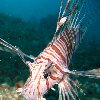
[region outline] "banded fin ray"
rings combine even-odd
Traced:
[[[22,52],[19,48],[15,47],[7,42],[1,38],[0,39],[0,49],[1,51],[5,51],[11,53],[17,54],[27,66],[26,59],[27,58],[34,60],[35,60],[35,57],[34,57],[30,55],[30,56]]]
[[[95,69],[84,71],[75,71],[77,70],[73,71],[72,70],[72,74],[80,76],[87,77],[91,78],[100,79],[100,68],[96,69]]]

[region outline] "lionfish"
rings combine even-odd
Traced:
[[[37,57],[29,56],[28,55],[23,53],[20,49],[13,46],[2,39],[0,37],[0,50],[11,52],[13,52],[19,55],[23,62],[29,67],[30,71],[30,75],[23,88],[20,88],[16,91],[19,93],[27,100],[46,100],[43,96],[50,88],[53,89],[55,89],[52,87],[56,84],[58,84],[59,94],[59,100],[64,100],[68,99],[69,100],[70,98],[74,100],[77,98],[78,98],[78,94],[74,87],[79,88],[80,90],[80,88],[76,82],[69,77],[70,74],[74,75],[91,77],[96,78],[100,78],[100,69],[96,69],[85,71],[78,71],[74,70],[70,71],[68,68],[69,64],[70,66],[70,61],[72,57],[72,55],[76,50],[82,39],[86,31],[87,27],[83,30],[81,28],[81,24],[85,16],[85,15],[80,19],[79,17],[82,10],[84,6],[84,1],[81,6],[81,7],[78,6],[80,1],[81,0],[69,0],[66,2],[65,9],[63,6],[64,4],[64,0],[62,0],[61,3],[59,14],[56,31],[52,40],[43,51]],[[27,57],[33,60],[34,62],[27,61],[26,62],[25,57]],[[63,13],[62,11],[63,7],[64,8]]]

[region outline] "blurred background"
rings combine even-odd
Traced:
[[[31,55],[37,56],[46,46],[52,39],[54,33],[56,28],[56,24],[58,16],[60,4],[61,0],[0,0],[0,38],[2,38],[13,45],[18,47],[19,48],[25,53]],[[86,0],[86,4],[83,5],[86,7],[86,17],[84,21],[85,22],[89,24],[84,24],[84,27],[88,25],[88,29],[84,38],[84,39],[78,49],[73,55],[72,62],[70,66],[70,69],[81,70],[86,70],[91,69],[100,68],[100,17],[100,0]],[[27,67],[21,60],[18,56],[6,52],[0,51],[0,87],[2,87],[2,84],[6,84],[8,87],[12,87],[17,86],[16,83],[20,81],[23,82],[18,84],[22,84],[25,82],[29,75],[29,71]],[[82,84],[82,88],[86,94],[85,96],[84,96],[80,94],[81,98],[81,100],[100,100],[100,80],[84,78],[78,78],[79,82]],[[58,96],[58,91],[54,92],[50,91],[46,95],[47,100],[57,100]],[[0,88],[0,91],[2,91],[2,88]]]

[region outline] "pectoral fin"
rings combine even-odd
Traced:
[[[35,60],[35,57],[31,56],[28,55],[24,53],[18,48],[13,46],[7,42],[0,38],[0,50],[12,53],[17,54],[22,60],[26,65],[26,59],[24,58],[29,58],[33,60]]]
[[[95,69],[84,71],[72,71],[72,75],[73,74],[81,76],[86,77],[86,76],[90,78],[100,79],[100,68],[96,69]]]

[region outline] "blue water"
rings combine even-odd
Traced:
[[[35,20],[39,21],[40,19],[45,17],[51,14],[58,14],[59,10],[60,2],[62,0],[42,0],[44,1],[38,0],[0,0],[0,12],[3,12],[11,16],[13,16],[21,18],[24,20],[29,21],[35,21],[33,20],[37,21]],[[100,27],[99,26],[100,18],[99,20],[100,12],[100,1],[98,0],[91,0],[86,1],[89,2],[84,6],[87,6],[87,11],[89,12],[87,12],[89,17],[87,17],[92,19],[90,20],[94,22],[90,25],[94,27],[92,28],[90,29],[93,29],[94,28],[94,30],[98,31],[100,30],[96,29],[95,28],[96,25],[96,28]],[[97,31],[96,33],[94,34],[98,33]],[[95,32],[90,32],[93,33]],[[48,20],[49,22],[49,19]],[[96,21],[93,21],[94,20]]]
[[[37,19],[37,20],[46,16],[49,14],[53,14],[57,13],[59,8],[60,3],[59,1],[61,0],[42,0],[44,1],[38,0],[0,0],[0,11],[3,12],[4,12],[12,16],[15,16],[20,17],[26,20],[32,20]]]

